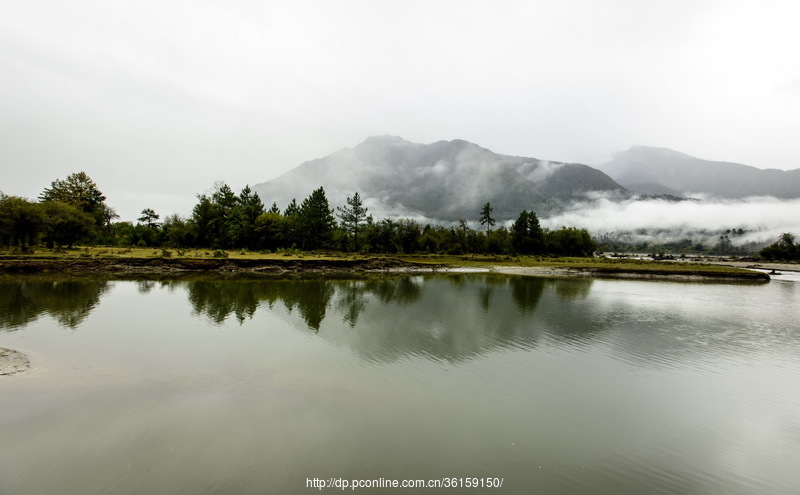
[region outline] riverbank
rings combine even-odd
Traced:
[[[59,273],[73,274],[88,273],[162,273],[185,272],[246,272],[272,274],[293,273],[309,273],[375,271],[432,268],[431,265],[408,262],[393,258],[374,257],[368,258],[300,258],[296,257],[284,259],[270,258],[165,258],[161,257],[143,258],[126,257],[122,258],[99,257],[86,259],[33,257],[4,258],[0,256],[0,273],[13,274],[36,274]],[[437,266],[433,268],[444,268],[444,266]]]
[[[686,263],[644,260],[628,260],[605,258],[554,258],[540,257],[423,255],[367,256],[325,252],[313,253],[243,253],[225,252],[215,258],[212,253],[198,251],[173,257],[172,253],[149,250],[125,250],[115,253],[110,250],[83,250],[69,253],[34,255],[0,255],[0,274],[115,274],[204,272],[272,274],[406,272],[418,272],[476,270],[512,274],[543,276],[583,276],[613,278],[661,278],[681,280],[735,280],[757,282],[766,282],[771,278],[765,273],[738,267],[707,263]],[[770,269],[767,263],[758,266],[762,269]]]

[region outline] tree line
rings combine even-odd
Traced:
[[[768,246],[761,250],[760,255],[761,257],[770,261],[776,261],[780,260],[785,261],[800,261],[800,246],[795,245],[795,236],[790,233],[784,233],[779,237],[778,241]]]
[[[38,201],[0,194],[0,245],[15,247],[29,253],[37,244],[57,249],[69,248],[78,243],[95,245],[176,248],[236,249],[253,251],[306,250],[326,249],[362,253],[416,253],[461,254],[471,253],[590,256],[598,249],[595,241],[585,229],[563,227],[557,230],[542,228],[535,212],[523,211],[509,228],[496,226],[491,204],[487,202],[477,214],[482,230],[472,229],[464,218],[452,226],[424,224],[409,218],[374,220],[357,191],[340,207],[332,208],[321,186],[299,203],[294,199],[281,210],[275,202],[267,209],[257,194],[247,185],[237,194],[226,183],[216,183],[209,193],[199,194],[188,219],[176,214],[163,217],[150,208],[143,209],[137,223],[114,221],[118,216],[94,182],[83,171],[55,181],[39,195]]]

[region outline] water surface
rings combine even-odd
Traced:
[[[308,493],[307,478],[380,479],[503,478],[502,493],[798,493],[800,486],[800,290],[795,280],[753,285],[536,278],[487,274],[449,275],[294,279],[205,277],[126,280],[33,277],[0,279],[0,345],[27,353],[35,369],[29,374],[1,378],[0,493],[29,494],[52,493]]]

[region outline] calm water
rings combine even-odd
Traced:
[[[202,278],[149,280],[0,278],[0,345],[29,354],[35,369],[29,374],[0,378],[0,494],[312,493],[307,478],[381,479],[502,478],[502,489],[441,489],[448,493],[553,493],[786,494],[800,492],[800,284],[791,280],[749,285],[535,278],[477,274],[339,279]],[[383,489],[383,493],[415,491]]]

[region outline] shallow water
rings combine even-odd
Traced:
[[[537,278],[481,274],[291,279],[205,277],[127,280],[28,277],[0,279],[0,344],[29,354],[34,371],[1,379],[0,493],[26,494],[145,493],[294,493],[314,491],[312,478],[423,480],[501,478],[503,488],[478,490],[511,493],[798,493],[800,482],[800,287],[793,279],[754,285]]]

